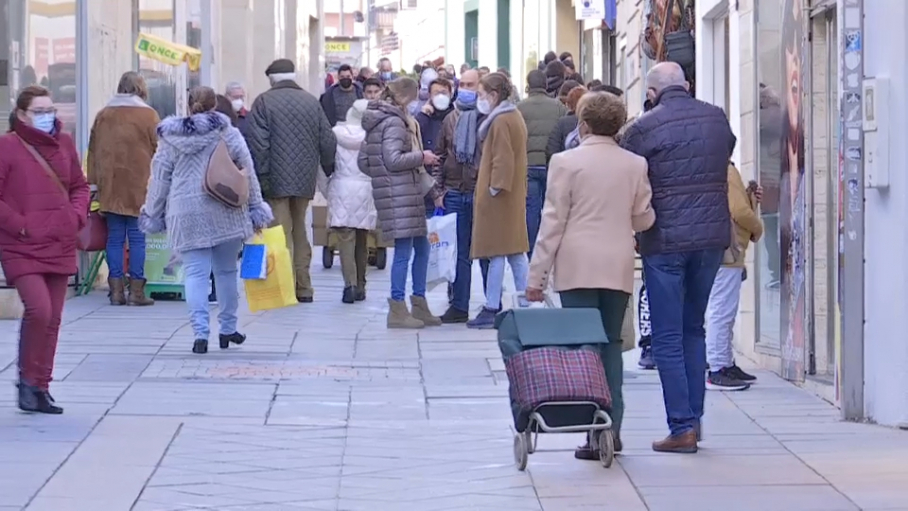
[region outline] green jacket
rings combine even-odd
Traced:
[[[550,97],[541,89],[531,89],[527,98],[518,103],[517,108],[523,117],[527,128],[528,136],[527,149],[529,166],[547,166],[546,149],[549,138],[559,119],[568,113],[561,101]]]

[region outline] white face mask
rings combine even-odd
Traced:
[[[480,114],[486,115],[491,112],[491,104],[487,98],[482,98],[477,101],[477,109]]]
[[[432,103],[435,108],[440,111],[446,111],[450,106],[450,97],[444,94],[436,94],[432,99]]]
[[[232,107],[235,112],[238,112],[243,108],[244,104],[244,100],[240,98],[241,99],[234,99],[231,101]]]

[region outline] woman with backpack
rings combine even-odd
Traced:
[[[226,116],[216,111],[216,94],[210,87],[195,87],[189,94],[190,114],[185,117],[173,116],[166,118],[157,128],[159,143],[152,162],[152,183],[140,217],[140,226],[145,233],[167,232],[170,249],[182,258],[186,299],[195,336],[192,352],[200,354],[207,352],[209,332],[208,288],[209,276],[213,271],[217,283],[220,327],[219,346],[224,350],[231,344],[242,344],[246,337],[237,331],[238,290],[237,285],[237,258],[245,240],[269,225],[274,218],[270,207],[263,201],[250,154],[243,137]],[[212,165],[222,165],[216,157],[219,145],[222,141],[233,164],[243,172],[248,180],[248,201],[237,206],[226,204],[203,186],[213,172],[220,172]]]

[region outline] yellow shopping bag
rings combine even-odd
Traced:
[[[245,289],[248,303],[251,312],[275,309],[297,304],[291,258],[290,253],[286,245],[285,233],[282,227],[278,226],[264,230],[262,235],[257,237],[254,243],[265,244],[267,256],[267,277],[262,280],[244,280]]]

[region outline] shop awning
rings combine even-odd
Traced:
[[[201,51],[198,49],[172,42],[150,34],[140,33],[135,44],[135,51],[140,55],[169,65],[176,66],[186,62],[191,71],[199,71],[201,60]]]

